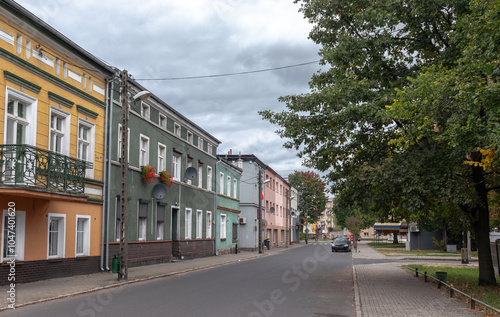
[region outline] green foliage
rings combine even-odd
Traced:
[[[328,173],[327,178],[335,195],[335,211],[340,224],[357,213],[368,214],[377,219],[414,220],[442,223],[465,219],[474,232],[479,245],[480,283],[495,285],[487,234],[489,228],[487,191],[499,189],[498,162],[482,165],[484,150],[500,148],[500,62],[500,0],[479,1],[451,0],[399,1],[296,0],[305,16],[313,26],[309,37],[321,46],[321,63],[330,68],[312,75],[309,93],[280,97],[287,110],[276,113],[269,111],[259,112],[264,119],[279,126],[278,134],[287,140],[285,147],[297,149],[307,165]]]
[[[432,237],[432,243],[435,248],[441,251],[446,251],[446,244],[444,240],[439,241],[434,237]]]
[[[319,217],[326,207],[327,199],[325,193],[325,183],[323,182],[318,174],[310,171],[305,172],[295,171],[294,173],[289,175],[288,178],[291,185],[299,191],[299,207],[301,210],[301,215],[307,218],[307,222],[310,223],[316,222]]]

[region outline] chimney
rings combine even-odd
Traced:
[[[232,155],[232,149],[230,149],[228,153],[228,155]]]

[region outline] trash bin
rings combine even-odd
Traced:
[[[118,254],[115,254],[112,260],[112,273],[118,273],[120,270],[120,258]]]
[[[447,282],[447,272],[435,272],[435,275],[436,279],[440,280],[445,283]]]
[[[265,239],[264,242],[265,247],[269,250],[270,250],[270,239]]]

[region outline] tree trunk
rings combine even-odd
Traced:
[[[478,246],[479,276],[478,284],[481,286],[497,286],[494,270],[490,245],[489,238],[489,213],[487,193],[484,176],[483,168],[478,166],[472,166],[472,172],[475,190],[478,200],[475,207],[471,208],[472,227],[474,228],[476,238]]]

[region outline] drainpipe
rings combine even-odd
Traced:
[[[216,235],[217,231],[216,232],[217,220],[217,198],[218,194],[217,190],[218,172],[218,165],[221,161],[221,159],[220,159],[216,162],[215,167],[215,177],[212,178],[215,180],[214,195],[214,224],[213,228],[214,246],[214,255],[218,256],[217,247],[217,242],[216,244],[217,239]]]
[[[109,228],[110,188],[108,181],[110,178],[111,163],[110,148],[111,141],[110,124],[112,121],[113,95],[114,81],[114,76],[108,83],[108,100],[106,109],[105,132],[104,166],[104,181],[103,193],[104,199],[102,217],[102,231],[101,254],[100,271],[109,271]],[[104,249],[106,249],[105,260],[106,266],[105,270],[103,265],[104,255]]]

